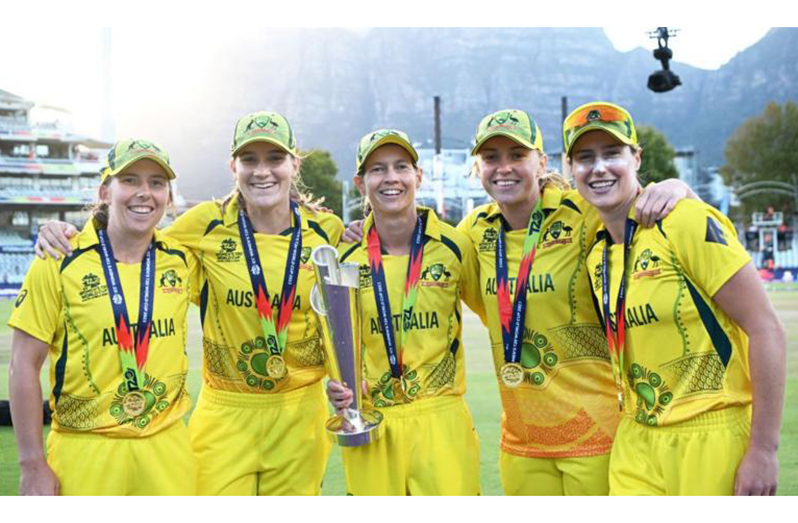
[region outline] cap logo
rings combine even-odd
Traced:
[[[269,116],[264,117],[256,117],[252,118],[244,130],[244,132],[256,131],[258,130],[253,128],[256,127],[259,129],[265,129],[268,125],[273,129],[279,128],[279,124],[275,121]],[[272,132],[270,129],[266,132]]]
[[[587,121],[590,122],[596,121],[601,119],[601,115],[599,111],[597,110],[591,110],[588,115],[587,117]]]
[[[153,149],[156,151],[161,152],[161,150],[155,145],[151,143],[144,141],[140,140],[136,140],[131,142],[131,143],[128,147],[127,152],[134,151],[134,149],[143,150],[147,151]]]
[[[382,131],[377,131],[373,133],[372,134],[369,143],[372,143],[385,136],[392,134],[391,131],[385,130],[380,130]]]
[[[494,127],[503,126],[509,121],[512,122],[508,125],[520,125],[520,121],[515,117],[508,111],[504,111],[506,112],[501,112],[492,116],[488,122],[486,127],[490,129]]]

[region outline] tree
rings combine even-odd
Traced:
[[[788,101],[783,105],[773,102],[769,103],[762,114],[749,118],[738,127],[726,143],[725,150],[725,163],[720,170],[726,184],[738,189],[747,184],[764,181],[776,181],[794,184],[793,175],[798,174],[798,104]],[[769,206],[789,212],[796,212],[794,199],[787,195],[771,194],[760,194],[744,199],[743,204],[743,211],[746,215],[754,211],[763,211]]]
[[[301,164],[300,175],[303,183],[315,197],[324,197],[323,205],[331,210],[340,217],[342,216],[342,184],[335,178],[338,170],[329,152],[321,150],[315,150],[305,153]]]
[[[351,211],[349,217],[350,221],[362,219],[364,217],[363,208],[362,204]],[[348,196],[351,202],[363,198],[356,186],[353,184],[350,189]]]
[[[643,147],[642,163],[639,174],[643,187],[652,182],[659,182],[666,179],[679,177],[679,173],[674,164],[675,152],[665,136],[655,128],[650,126],[637,126],[638,143]]]

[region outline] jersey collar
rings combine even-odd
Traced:
[[[611,235],[607,231],[605,225],[602,223],[598,231],[597,230],[596,242],[603,240],[607,242],[610,245],[614,245]],[[639,224],[635,218],[635,206],[637,199],[636,197],[634,201],[633,201],[627,214],[627,220],[631,220]]]
[[[93,219],[90,218],[86,223],[80,232],[77,237],[77,245],[79,249],[83,250],[91,248],[99,244],[98,234]],[[171,248],[176,246],[173,241],[160,231],[157,228],[154,232],[155,242],[166,244]]]
[[[556,187],[546,187],[543,192],[542,197],[542,207],[545,216],[548,216],[550,213],[558,208],[563,198],[564,192],[560,189]],[[489,222],[493,222],[497,220],[502,216],[499,206],[494,202],[490,204],[490,205],[487,211],[487,215],[485,219]]]
[[[223,219],[225,227],[237,227],[238,220],[239,202],[237,198],[233,198],[227,205],[224,214]],[[309,229],[307,214],[307,210],[304,206],[300,204],[299,207],[301,219],[301,229],[304,231]]]
[[[425,236],[433,239],[439,241],[441,240],[441,228],[440,221],[435,212],[430,208],[422,206],[416,206],[416,210],[419,215],[426,215],[426,219]],[[361,240],[361,245],[364,249],[368,247],[367,240],[367,232],[372,225],[374,220],[373,213],[370,213],[363,223],[363,236]]]

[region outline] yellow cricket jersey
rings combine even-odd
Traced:
[[[737,239],[735,230],[729,219],[711,206],[695,200],[682,200],[670,215],[649,229],[637,228],[627,260],[626,343],[624,359],[625,411],[638,422],[651,426],[666,426],[688,420],[702,413],[751,403],[747,335],[711,300],[717,291],[749,261],[750,257]],[[611,319],[614,323],[623,262],[623,244],[610,245],[610,297]],[[603,246],[609,235],[602,230],[588,257],[594,292],[600,303],[603,288],[601,270]]]
[[[255,304],[252,286],[238,226],[238,203],[234,198],[223,213],[219,202],[206,202],[196,206],[179,217],[166,232],[196,254],[200,264],[200,306],[203,331],[203,376],[205,385],[225,391],[248,393],[273,393],[294,390],[318,381],[325,375],[325,355],[316,316],[311,309],[309,295],[316,280],[310,257],[313,248],[323,244],[337,245],[343,231],[342,220],[330,213],[315,213],[300,206],[302,244],[298,282],[287,337],[287,345],[283,353],[288,373],[281,379],[269,376],[266,364],[269,354]],[[259,256],[276,319],[293,227],[277,235],[254,233]]]
[[[576,192],[547,187],[543,193],[542,208],[545,216],[527,289],[527,302],[521,359],[524,375],[524,382],[518,388],[509,388],[499,378],[499,388],[503,407],[501,448],[508,453],[520,456],[542,458],[587,457],[609,452],[619,418],[606,340],[592,299],[589,280],[584,262],[600,222],[596,213]],[[505,359],[498,305],[495,256],[502,217],[498,204],[490,203],[474,209],[457,227],[470,238],[477,255],[481,293],[489,330],[497,379]],[[526,234],[526,228],[506,233],[508,263],[509,291],[513,297]]]
[[[149,436],[167,428],[188,412],[192,403],[185,386],[188,363],[186,352],[186,319],[192,274],[196,274],[197,263],[193,255],[159,231],[155,231],[155,287],[151,334],[144,384],[141,388],[145,401],[144,411],[133,417],[125,413],[125,402],[130,400],[121,368],[114,317],[100,257],[97,232],[91,219],[82,231],[71,240],[74,254],[61,260],[35,258],[25,279],[8,325],[49,344],[52,423],[53,430],[64,432],[89,432],[112,437],[138,437]],[[141,265],[116,262],[130,321],[135,330],[138,321]]]
[[[393,323],[398,349],[402,354],[404,394],[395,388],[380,325],[368,255],[367,232],[373,224],[373,215],[368,216],[363,225],[364,237],[360,243],[339,245],[340,262],[358,263],[360,268],[361,331],[364,354],[364,377],[368,385],[368,398],[374,406],[379,408],[408,403],[430,397],[463,395],[465,391],[464,353],[461,339],[462,321],[460,300],[462,295],[469,305],[473,304],[478,290],[473,280],[469,286],[468,277],[475,269],[468,240],[451,226],[439,220],[434,211],[419,206],[418,211],[427,215],[422,261],[422,270],[409,330],[404,347],[401,342],[401,325],[402,307],[409,255],[395,256],[384,252],[382,257]]]

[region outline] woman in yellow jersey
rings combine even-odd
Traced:
[[[511,109],[488,114],[478,125],[472,154],[476,156],[475,169],[493,202],[475,209],[457,227],[470,238],[479,264],[480,287],[489,330],[502,403],[502,426],[500,466],[504,493],[512,495],[579,495],[606,494],[609,453],[619,417],[614,397],[607,347],[594,307],[584,262],[599,223],[596,213],[557,175],[546,174],[546,161],[540,129],[525,111]],[[689,193],[689,189],[678,181],[674,186],[653,187],[640,207],[641,214],[657,216],[677,199]]]
[[[342,448],[348,492],[355,495],[475,495],[479,493],[479,443],[464,396],[465,383],[460,302],[461,295],[470,305],[479,294],[472,277],[473,261],[467,239],[452,227],[438,220],[434,211],[415,205],[415,194],[422,178],[417,154],[405,132],[382,128],[363,137],[359,145],[355,183],[372,209],[365,222],[362,242],[340,246],[341,261],[359,263],[366,404],[384,414],[384,434],[376,441],[361,447]],[[351,403],[352,391],[331,380],[327,391],[334,406],[341,408]]]
[[[230,168],[237,187],[223,202],[205,202],[182,214],[166,232],[196,254],[201,266],[199,302],[203,329],[203,387],[189,426],[194,451],[198,461],[198,490],[199,494],[262,495],[319,494],[330,447],[323,425],[328,414],[320,379],[326,374],[324,350],[308,295],[315,281],[309,258],[313,247],[328,243],[336,246],[343,230],[342,221],[330,213],[317,212],[313,200],[300,188],[299,171],[301,159],[293,131],[285,117],[273,112],[259,112],[243,116],[236,125],[231,151]]]
[[[171,180],[175,178],[167,153],[159,146],[143,140],[118,141],[109,153],[92,219],[71,242],[72,253],[62,261],[34,259],[8,324],[14,328],[9,387],[21,471],[19,492],[23,495],[194,495],[197,475],[187,430],[182,420],[192,404],[185,387],[188,362],[185,351],[186,318],[192,278],[196,276],[196,258],[155,229],[171,199]],[[39,379],[41,367],[49,354],[50,362],[52,429],[48,437],[46,461],[42,445],[42,397]]]
[[[699,201],[683,201],[654,228],[640,229],[631,211],[641,189],[637,177],[642,155],[631,115],[623,108],[606,102],[595,102],[578,107],[564,122],[564,141],[578,191],[597,210],[604,226],[587,259],[595,295],[601,303],[619,399],[624,411],[610,459],[610,494],[774,495],[778,476],[777,452],[785,381],[785,333],[730,220],[715,209]]]

